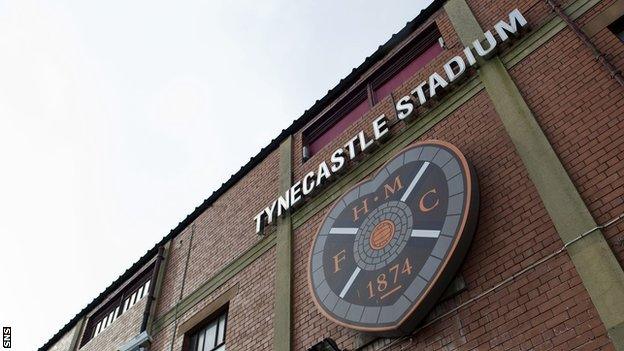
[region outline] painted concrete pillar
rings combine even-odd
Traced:
[[[292,222],[290,216],[286,216],[277,220],[276,237],[276,261],[275,284],[274,330],[274,351],[286,351],[291,350],[292,326]],[[279,148],[280,159],[279,166],[280,173],[279,184],[279,193],[285,193],[292,185],[292,135],[282,142]]]

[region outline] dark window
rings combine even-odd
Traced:
[[[186,346],[184,350],[191,351],[226,351],[226,345],[225,343],[227,326],[227,309],[225,309],[215,315],[190,332],[185,341]]]
[[[310,156],[315,154],[337,136],[345,130],[354,122],[363,116],[370,108],[369,102],[365,90],[352,96],[340,106],[334,109],[326,118],[322,118],[312,127],[308,128],[304,134],[307,132],[307,146]]]
[[[143,273],[123,290],[119,293],[108,303],[95,313],[89,319],[82,339],[81,346],[85,344],[103,331],[116,321],[115,320],[143,298],[148,295],[150,280],[153,268]]]
[[[624,42],[624,16],[622,16],[610,25],[608,27],[620,40],[620,41]]]
[[[440,54],[444,50],[439,43],[440,34],[437,27],[432,27],[423,38],[417,38],[417,42],[411,44],[405,49],[380,72],[374,78],[371,83],[374,93],[375,103],[380,101],[391,94],[391,92],[414,75],[422,68]]]
[[[411,77],[443,51],[438,41],[440,34],[437,26],[432,25],[408,44],[387,63],[378,70],[368,81],[364,82],[315,122],[303,131],[304,154],[304,160],[315,154],[332,140],[343,132],[354,122],[360,118],[378,102],[390,95],[391,92]]]

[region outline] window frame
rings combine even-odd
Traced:
[[[215,341],[217,341],[219,337],[220,325],[219,321],[222,316],[224,317],[223,340],[222,342],[214,346],[213,349],[203,351],[214,351],[227,344],[227,336],[229,312],[229,303],[228,303],[218,309],[196,325],[184,333],[183,344],[182,351],[197,351],[192,347],[196,347],[192,343],[196,342],[196,338],[198,334],[208,327],[211,323],[216,322],[215,335]]]
[[[387,96],[377,97],[374,92],[434,45],[439,45],[439,38],[441,38],[441,33],[436,23],[434,21],[420,33],[412,39],[398,51],[385,63],[366,79],[360,83],[354,86],[351,92],[341,98],[329,109],[318,117],[302,131],[302,160],[305,162],[314,155],[309,155],[309,145],[315,141],[326,132],[328,131],[364,101],[368,101],[369,108],[373,108],[379,102]]]
[[[303,138],[303,144],[307,146],[317,139],[344,118],[347,114],[360,105],[364,101],[369,100],[369,108],[370,106],[370,102],[368,88],[366,89],[360,89],[356,90],[344,98],[324,114],[314,123],[304,130],[302,134]]]
[[[441,34],[437,25],[433,23],[400,50],[385,64],[376,72],[370,80],[370,84],[375,101],[373,106],[377,104],[380,100],[385,98],[385,96],[379,99],[375,96],[374,92],[384,84],[398,74],[412,62],[429,50],[434,45],[441,45],[439,41]]]
[[[151,279],[154,267],[154,264],[151,264],[129,284],[120,291],[108,302],[89,317],[81,339],[80,347],[84,346],[91,340],[101,333],[123,314],[132,306],[124,310],[124,306],[129,297],[136,292],[143,288],[148,281],[152,284]],[[113,319],[110,323],[103,323],[107,325],[99,325],[108,319],[113,312],[115,312]],[[145,292],[141,298],[147,296],[149,292]],[[137,299],[133,305],[137,303],[141,299]],[[149,291],[149,286],[147,290]]]

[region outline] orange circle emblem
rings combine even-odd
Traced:
[[[371,235],[370,240],[370,246],[375,250],[379,250],[385,247],[391,241],[394,236],[395,232],[395,224],[390,220],[384,220],[377,224],[374,229]]]

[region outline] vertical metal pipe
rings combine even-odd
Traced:
[[[160,269],[161,263],[164,258],[164,250],[165,248],[164,245],[159,247],[153,270],[151,278],[150,283],[148,294],[148,298],[143,315],[143,318],[140,330],[141,333],[146,330],[149,318],[151,311],[152,304],[155,299],[155,292],[156,282]]]
[[[587,35],[563,10],[554,0],[546,0],[546,1],[557,15],[562,18],[567,25],[577,36],[592,52],[596,60],[602,64],[609,72],[612,78],[613,78],[624,88],[624,77],[621,72],[621,71],[611,64],[604,53],[600,52]]]
[[[195,224],[191,224],[191,232],[190,236],[188,249],[186,257],[186,260],[183,273],[179,296],[175,306],[173,335],[171,341],[170,347],[170,351],[173,351],[177,331],[178,321],[178,311],[179,305],[178,307],[179,302],[183,299],[184,294],[184,290],[190,257],[192,250],[193,238],[195,234]]]

